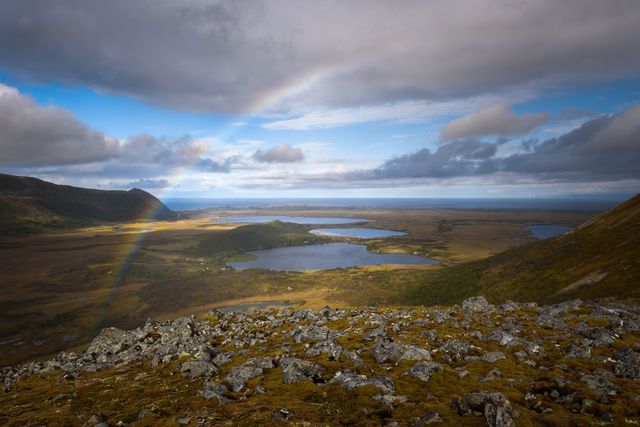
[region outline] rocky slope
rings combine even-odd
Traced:
[[[212,311],[200,318],[187,317],[165,322],[150,321],[132,332],[106,328],[83,353],[61,353],[54,359],[5,369],[0,374],[5,390],[0,396],[0,423],[4,425],[331,425],[385,425],[418,426],[438,424],[509,426],[518,425],[586,425],[606,423],[617,425],[640,423],[640,308],[612,302],[585,302],[578,300],[547,306],[508,302],[496,307],[477,296],[459,306],[404,309],[323,309],[318,311],[270,310],[249,314]]]
[[[128,191],[113,191],[90,189],[55,184],[35,178],[0,174],[0,234],[15,234],[38,231],[43,228],[75,227],[97,221],[127,221],[139,219],[174,219],[177,214],[169,209],[158,199],[145,191],[135,188]]]

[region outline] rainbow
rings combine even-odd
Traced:
[[[321,67],[311,71],[267,92],[262,96],[258,97],[241,115],[221,128],[214,138],[218,140],[228,139],[238,127],[234,123],[270,113],[275,109],[283,107],[287,102],[313,90],[319,85],[350,71],[354,67],[342,64]],[[111,272],[110,278],[106,284],[108,291],[91,330],[94,335],[105,325],[107,312],[114,299],[114,291],[123,284],[134,260],[141,248],[147,233],[143,232],[136,232],[122,236],[125,242],[116,252],[112,264],[116,266]],[[188,164],[182,166],[175,175],[170,178],[175,186],[160,192],[157,198],[161,198],[182,181],[193,164]],[[140,221],[150,221],[156,218],[160,204],[151,207],[140,216]]]

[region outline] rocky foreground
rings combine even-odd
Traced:
[[[0,395],[0,423],[11,425],[73,425],[98,426],[153,425],[379,425],[423,426],[433,424],[510,426],[517,425],[631,425],[640,424],[640,307],[619,304],[573,301],[551,306],[508,302],[495,307],[481,296],[465,301],[461,306],[399,310],[380,308],[303,310],[286,309],[261,311],[254,314],[210,312],[200,318],[188,317],[166,322],[150,322],[135,330],[104,329],[84,353],[61,353],[52,360],[3,369],[0,373],[5,392]]]

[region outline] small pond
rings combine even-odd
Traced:
[[[320,228],[309,231],[310,233],[320,235],[342,237],[352,237],[365,239],[395,237],[408,234],[407,233],[390,230],[367,228]]]
[[[358,266],[371,265],[398,264],[437,264],[437,260],[409,254],[382,254],[369,252],[365,245],[345,243],[330,243],[325,244],[277,248],[250,252],[256,259],[250,261],[236,262],[228,262],[229,266],[239,269],[254,268],[261,268],[280,271],[291,271],[320,270]]]
[[[565,233],[573,229],[572,227],[556,225],[547,225],[531,225],[527,226],[527,228],[533,236],[539,239],[545,239],[557,236]]]
[[[246,216],[226,218],[218,218],[214,220],[215,222],[234,223],[262,223],[274,221],[279,221],[299,224],[314,225],[319,225],[328,224],[332,225],[339,224],[349,224],[366,222],[370,221],[365,219],[351,218],[318,217],[286,216],[273,215],[275,216]]]

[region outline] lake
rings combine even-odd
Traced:
[[[365,239],[395,237],[408,234],[407,233],[390,230],[367,228],[320,228],[309,231],[310,233],[318,235],[344,237],[352,237]]]
[[[214,220],[215,222],[236,223],[262,223],[276,221],[286,222],[298,224],[313,225],[320,225],[327,224],[331,225],[342,224],[350,224],[370,221],[365,219],[349,218],[319,217],[286,216],[275,215],[273,216],[246,216],[227,218],[218,218]]]
[[[241,262],[229,262],[228,265],[237,269],[260,268],[281,271],[323,270],[337,268],[343,268],[356,266],[394,264],[437,264],[437,260],[409,254],[381,254],[368,252],[366,245],[344,243],[331,243],[325,244],[277,248],[272,249],[248,252],[257,258],[253,260]]]
[[[556,225],[547,225],[533,225],[527,226],[527,228],[533,236],[539,239],[545,239],[557,236],[565,233],[573,229],[572,227]]]

